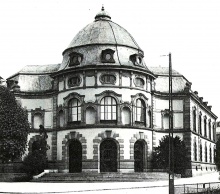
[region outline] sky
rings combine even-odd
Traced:
[[[88,24],[94,21],[94,17],[101,9],[103,4],[105,9],[111,16],[112,20],[127,30],[134,38],[144,52],[144,60],[148,66],[168,66],[168,57],[160,57],[172,53],[172,62],[173,68],[185,76],[192,84],[192,89],[198,92],[200,97],[203,97],[204,101],[208,101],[208,105],[212,105],[212,110],[216,115],[220,117],[220,109],[219,105],[220,89],[219,90],[220,78],[219,74],[220,66],[220,0],[134,0],[87,0],[0,0],[0,76],[5,79],[17,72],[27,65],[36,65],[57,64],[62,62],[62,53],[77,33]]]

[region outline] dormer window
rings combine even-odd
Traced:
[[[103,50],[101,54],[101,61],[104,63],[115,63],[114,56],[114,52],[116,51],[109,49],[105,49],[107,50]]]
[[[133,64],[136,65],[142,65],[143,59],[143,55],[139,53],[137,54],[130,55],[130,62],[131,60]]]
[[[80,65],[81,61],[82,63],[83,55],[79,53],[74,52],[70,54],[69,57],[70,57],[69,60],[69,66],[75,66]]]

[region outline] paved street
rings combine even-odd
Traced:
[[[46,193],[50,194],[55,193],[59,194],[74,193],[102,194],[109,194],[114,192],[114,194],[129,194],[137,192],[141,194],[144,193],[157,193],[164,194],[168,193],[168,181],[159,181],[155,182],[133,182],[99,183],[8,183],[0,182],[0,193],[11,193],[15,194],[22,193],[29,193],[33,194]],[[219,182],[219,173],[213,173],[211,174],[189,178],[184,178],[175,180],[175,185],[184,184],[202,183],[209,182]]]

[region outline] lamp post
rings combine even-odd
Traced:
[[[173,111],[172,94],[172,66],[171,57],[171,53],[169,53],[169,194],[174,194],[174,158],[173,135]]]

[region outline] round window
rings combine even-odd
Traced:
[[[105,57],[107,59],[105,60],[110,60],[111,58],[111,54],[107,53]]]

